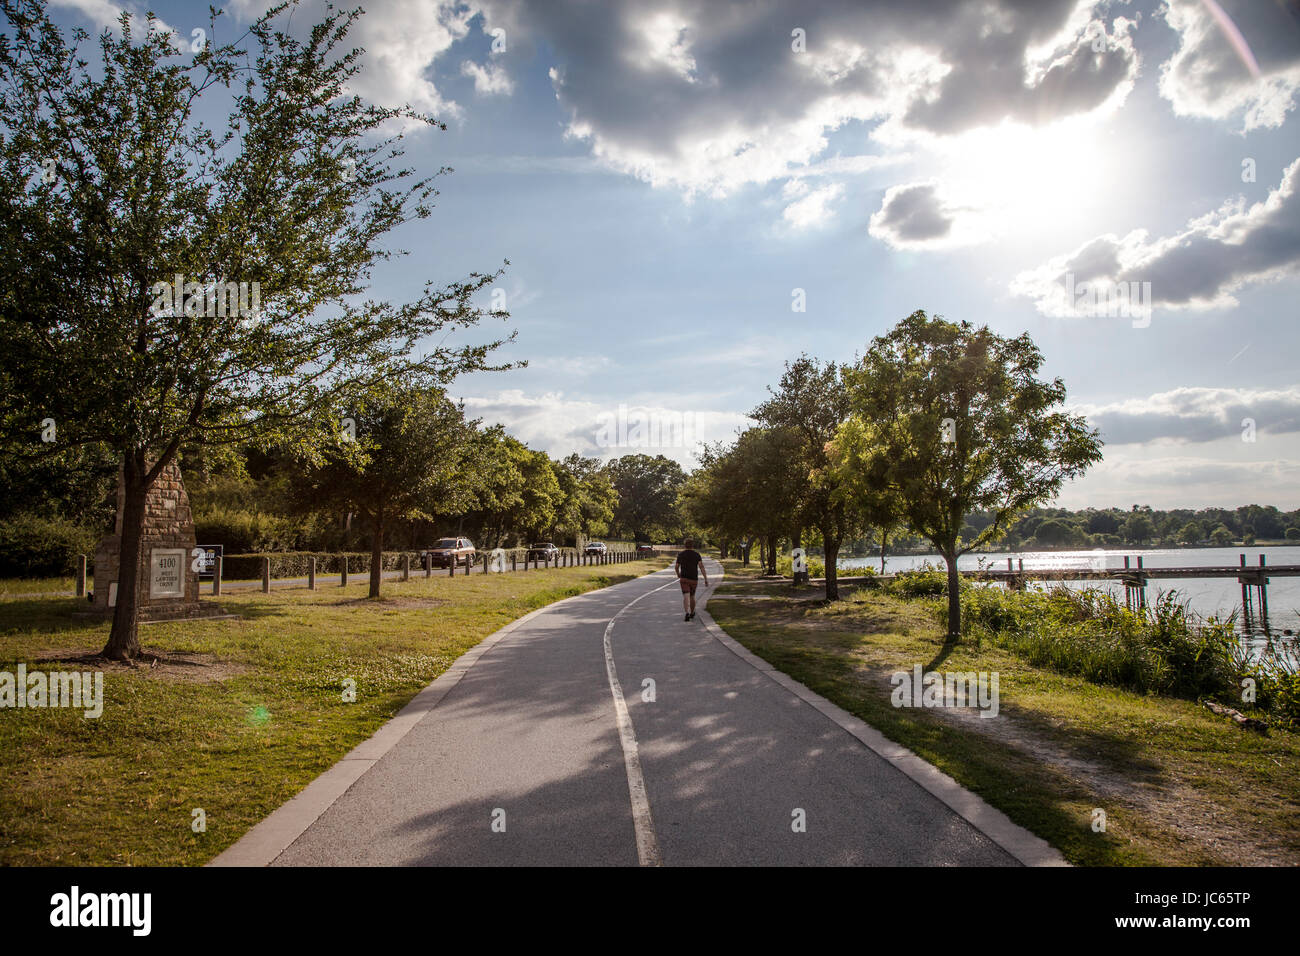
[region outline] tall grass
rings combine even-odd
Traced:
[[[1096,587],[1076,590],[1060,586],[1045,592],[1011,592],[992,587],[964,586],[963,590],[962,631],[964,638],[989,641],[1038,666],[1135,691],[1191,699],[1213,699],[1278,725],[1300,730],[1300,665],[1294,643],[1270,644],[1260,654],[1249,654],[1236,633],[1236,615],[1199,617],[1175,591],[1163,592],[1151,606],[1131,611],[1114,594]],[[936,602],[936,614],[946,621],[946,606]],[[922,585],[919,577],[905,587],[916,590]]]

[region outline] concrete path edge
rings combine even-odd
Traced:
[[[397,714],[330,768],[310,782],[304,789],[250,829],[237,841],[205,865],[219,867],[256,867],[269,865],[302,834],[363,775],[441,702],[479,658],[498,642],[535,617],[562,605],[597,592],[590,591],[539,607],[507,624],[464,653],[442,674],[422,690]],[[662,572],[648,572],[646,576]]]
[[[943,803],[1025,866],[1070,866],[1058,850],[1046,841],[1015,823],[1002,812],[908,749],[886,738],[880,731],[817,694],[747,649],[727,634],[707,613],[707,599],[697,610],[697,616],[712,636],[744,661],[816,709]]]

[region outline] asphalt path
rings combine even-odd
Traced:
[[[823,712],[779,680],[814,698],[785,677],[766,674],[702,617],[684,622],[680,592],[671,571],[663,571],[548,606],[491,644],[373,762],[358,764],[350,784],[307,813],[286,805],[277,824],[255,829],[216,863],[247,863],[261,853],[278,865],[1015,865],[1015,856],[946,802],[911,776]],[[722,568],[708,561],[715,587]]]

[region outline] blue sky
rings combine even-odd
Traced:
[[[1295,109],[1300,80],[1300,6],[1291,0],[1135,2],[938,3],[481,2],[450,5],[418,0],[373,0],[354,37],[368,52],[358,92],[388,105],[405,102],[446,119],[448,131],[414,130],[406,158],[423,172],[450,165],[434,215],[393,235],[412,254],[378,273],[377,286],[390,299],[414,296],[426,278],[444,281],[512,262],[499,286],[519,337],[508,357],[529,360],[529,369],[463,378],[454,389],[473,413],[556,455],[664,452],[691,466],[694,440],[728,439],[797,353],[844,361],[916,308],[1035,338],[1074,406],[1102,429],[1107,460],[1061,494],[1062,506],[1231,506],[1254,502],[1300,507],[1300,280],[1300,146]],[[1150,282],[1150,318],[1098,315],[1065,300],[1066,274],[1100,289]],[[672,432],[671,447],[616,446],[606,440],[621,405]],[[59,0],[57,20],[96,29],[120,7],[108,0]],[[182,35],[206,24],[206,4],[156,4],[154,10]],[[229,10],[230,30],[264,7],[240,0]],[[305,2],[294,25],[310,22],[320,8]],[[796,289],[804,292],[806,312],[791,311]]]

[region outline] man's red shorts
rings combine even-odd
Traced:
[[[691,579],[683,577],[679,579],[682,592],[687,593],[694,594],[696,590],[698,582],[696,579]]]

